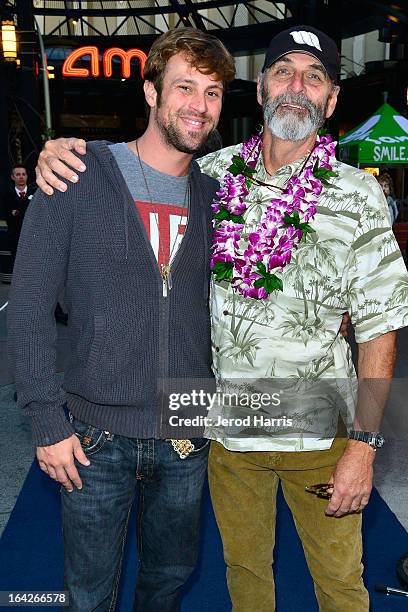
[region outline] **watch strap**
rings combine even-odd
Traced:
[[[384,443],[384,439],[382,435],[378,432],[370,432],[358,430],[350,430],[348,434],[348,438],[364,442],[368,444],[375,449],[380,448]]]
[[[350,430],[348,435],[349,439],[352,439],[368,443],[371,441],[373,434],[372,432],[369,432],[357,430]]]

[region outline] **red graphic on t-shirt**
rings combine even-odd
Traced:
[[[144,224],[146,231],[154,252],[158,261],[159,267],[163,264],[167,264],[176,252],[180,244],[186,228],[188,213],[187,207],[153,202],[135,201],[140,216]]]

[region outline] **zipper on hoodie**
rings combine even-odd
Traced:
[[[168,403],[169,369],[169,319],[170,301],[163,291],[163,279],[150,241],[147,236],[146,230],[136,209],[135,212],[138,222],[143,230],[146,245],[151,261],[155,263],[154,268],[162,288],[162,296],[159,290],[159,343],[158,384],[158,404],[159,418],[163,415]],[[123,200],[123,216],[125,236],[125,260],[128,260],[129,244],[128,230],[130,205],[134,203],[121,171],[108,147],[104,144],[109,154],[108,159],[102,158],[103,163],[108,170],[108,175],[112,183],[119,192]],[[176,269],[185,247],[185,240],[188,236],[188,228],[190,227],[192,214],[196,214],[198,223],[198,216],[201,212],[197,203],[197,209],[192,213],[192,196],[193,188],[192,184],[195,180],[194,172],[190,170],[191,185],[189,214],[183,239],[173,259],[174,269]],[[162,433],[162,418],[157,422],[158,436]],[[203,236],[208,257],[207,236],[204,231]],[[195,196],[198,201],[200,191],[197,184]],[[110,173],[113,169],[114,180],[112,180]],[[204,222],[201,220],[200,225]]]

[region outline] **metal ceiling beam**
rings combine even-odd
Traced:
[[[276,21],[213,31],[216,36],[223,42],[232,53],[240,54],[248,51],[259,52],[264,51],[269,44],[272,37],[282,29],[282,21]],[[96,45],[101,48],[108,47],[113,41],[108,37],[104,37],[88,36],[84,37],[52,36],[44,36],[47,46],[71,46],[76,43],[79,45],[91,44]],[[138,47],[146,51],[148,51],[153,43],[156,39],[158,34],[152,35],[138,35]],[[135,44],[135,39],[134,35],[124,35],[120,37],[120,44],[123,48],[130,47]],[[285,21],[285,27],[291,27],[295,23],[292,18]]]
[[[185,6],[187,7],[191,14],[195,27],[203,31],[207,30],[206,29],[205,25],[196,7],[196,4],[190,0],[185,0]]]
[[[126,17],[134,18],[135,23],[144,22],[149,16],[161,14],[165,16],[171,14],[178,14],[181,24],[194,26],[202,30],[209,30],[223,40],[228,42],[229,48],[234,52],[250,51],[264,48],[273,34],[296,23],[303,11],[308,11],[320,3],[324,6],[338,3],[342,18],[335,32],[339,38],[347,38],[376,30],[380,30],[387,25],[389,15],[399,20],[401,24],[408,23],[408,14],[403,10],[403,0],[338,0],[327,0],[323,4],[322,0],[286,0],[280,3],[270,0],[270,7],[280,4],[285,6],[284,10],[293,14],[296,18],[276,19],[271,15],[269,21],[247,26],[233,26],[225,27],[200,15],[199,11],[203,9],[218,9],[221,13],[227,7],[242,8],[251,6],[253,10],[256,6],[243,1],[221,0],[196,1],[192,0],[169,0],[165,6],[147,6],[140,8],[141,1],[136,8],[131,8],[130,2],[122,8],[108,9],[82,8],[72,9],[73,3],[65,0],[61,2],[61,7],[66,6],[67,10],[55,8],[56,2],[49,3],[54,8],[35,8],[36,15],[54,16],[68,16],[79,20],[94,15]],[[155,38],[150,35],[140,35],[140,44],[148,43]],[[261,12],[267,18],[267,5],[263,4]],[[320,25],[324,30],[324,21]]]
[[[166,6],[160,6],[136,8],[104,8],[102,12],[101,9],[89,8],[69,8],[70,16],[74,16],[75,13],[81,14],[85,16],[108,16],[159,15],[167,14],[177,12],[181,14],[183,7],[177,0],[168,0],[169,4]],[[198,11],[216,8],[223,8],[233,6],[236,4],[247,4],[246,0],[211,0],[201,1],[185,0],[185,6],[190,5],[189,12],[193,12],[198,13]],[[34,9],[37,15],[60,16],[64,16],[65,12],[63,8],[49,8],[39,7]],[[289,4],[288,0],[281,0],[281,2],[276,2],[276,4]],[[275,1],[270,1],[273,6]]]

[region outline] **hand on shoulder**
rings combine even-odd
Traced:
[[[70,138],[62,138],[47,141],[39,156],[38,163],[36,170],[36,181],[39,188],[48,195],[53,195],[53,188],[65,193],[68,185],[57,177],[57,173],[61,178],[74,183],[78,182],[79,177],[75,172],[84,172],[86,167],[82,160],[77,157],[72,151],[81,154],[86,154],[86,143],[84,139]]]

